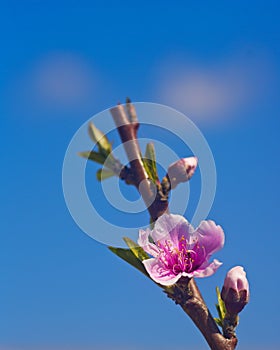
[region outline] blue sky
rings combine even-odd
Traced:
[[[0,301],[1,307],[0,350],[47,349],[111,349],[164,348],[170,345],[179,350],[187,348],[207,349],[203,339],[186,316],[156,286],[111,254],[106,247],[87,236],[75,225],[64,202],[61,181],[62,164],[66,148],[76,130],[93,115],[130,96],[133,100],[167,104],[186,114],[201,128],[212,150],[217,167],[218,183],[215,201],[209,217],[224,227],[226,235],[226,247],[216,256],[225,263],[214,277],[198,281],[210,308],[214,312],[215,285],[221,286],[227,270],[238,263],[246,268],[251,287],[251,302],[242,314],[239,329],[240,349],[277,349],[280,344],[276,330],[278,319],[280,286],[278,277],[280,236],[277,224],[279,213],[279,126],[280,49],[279,6],[276,1],[213,1],[141,2],[141,4],[88,1],[29,1],[21,2],[11,0],[1,2],[1,84],[1,138],[2,226],[0,264]],[[93,176],[92,186],[96,186],[94,175],[96,168],[93,164],[88,170]],[[183,157],[186,150],[182,148],[178,152]]]

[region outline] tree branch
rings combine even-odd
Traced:
[[[174,300],[176,304],[180,305],[184,311],[192,320],[203,335],[209,346],[213,350],[235,350],[237,343],[237,338],[232,336],[230,340],[226,338],[220,332],[218,327],[206,305],[194,280],[186,278],[181,278],[173,287],[165,290],[165,291],[170,298]]]
[[[121,177],[129,183],[133,184],[140,192],[146,204],[152,219],[155,220],[168,210],[168,202],[166,197],[163,197],[161,189],[156,189],[156,196],[154,192],[155,188],[149,179],[144,167],[141,153],[137,138],[137,132],[139,125],[134,107],[128,102],[127,109],[128,117],[122,105],[118,105],[110,110],[126,152],[130,164],[130,168],[125,167]],[[229,339],[225,338],[221,333],[216,323],[207,307],[197,286],[194,279],[181,278],[175,285],[169,288],[164,288],[167,295],[186,312],[201,332],[212,350],[234,350],[237,344],[237,339],[234,335]]]

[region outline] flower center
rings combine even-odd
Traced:
[[[190,273],[199,267],[202,261],[201,254],[204,256],[204,249],[196,243],[191,246],[187,243],[183,235],[180,240],[176,246],[172,241],[168,240],[161,242],[156,242],[161,251],[158,257],[163,264],[176,275],[182,272]]]

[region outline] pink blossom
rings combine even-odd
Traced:
[[[168,168],[168,174],[171,184],[171,188],[174,189],[179,183],[188,181],[193,175],[196,169],[198,163],[198,159],[195,157],[189,157],[187,158],[183,158],[171,164]]]
[[[249,300],[249,284],[243,266],[237,266],[229,270],[226,276],[222,290],[221,295],[222,298],[225,303],[227,311],[232,314],[238,314],[245,306]]]
[[[139,235],[138,243],[152,258],[143,261],[144,266],[152,279],[156,282],[162,285],[171,285],[177,282],[182,276],[187,277],[204,277],[212,275],[218,268],[222,264],[217,259],[210,263],[209,262],[211,255],[222,248],[224,244],[224,233],[221,227],[216,225],[212,220],[203,221],[195,231],[192,226],[185,218],[179,215],[167,214],[163,214],[156,222],[153,230],[140,230]]]

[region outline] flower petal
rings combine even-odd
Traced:
[[[182,274],[174,275],[171,271],[166,269],[164,265],[161,264],[159,260],[155,258],[145,260],[141,263],[143,263],[148,273],[153,280],[158,283],[162,285],[167,286],[174,284],[179,280]]]
[[[204,264],[204,267],[203,264],[200,268],[193,272],[193,277],[201,278],[210,276],[215,273],[218,268],[223,264],[215,258],[214,261],[211,263]]]
[[[159,253],[159,250],[157,246],[149,241],[149,237],[151,233],[151,231],[148,227],[146,230],[139,230],[139,234],[138,243],[146,252],[154,257],[157,257]]]
[[[171,240],[173,244],[177,246],[183,234],[187,242],[191,236],[193,232],[193,227],[189,223],[184,217],[180,215],[168,214],[164,214],[156,220],[155,226],[151,233],[151,236],[155,242],[163,243],[167,240]]]
[[[236,266],[231,269],[228,272],[225,279],[224,284],[224,288],[229,289],[231,288],[237,291],[246,290],[247,290],[249,294],[249,285],[248,281],[246,277],[246,272],[245,272],[243,267],[241,266]]]
[[[188,181],[193,175],[197,166],[198,162],[198,161],[197,157],[189,157],[187,158],[183,158],[171,164],[168,168],[168,174],[171,184],[171,188],[173,189],[180,183]]]
[[[194,232],[194,236],[196,236],[198,240],[198,243],[205,249],[206,259],[207,261],[213,253],[219,250],[224,246],[224,242],[225,238],[223,230],[220,226],[215,224],[215,222],[211,220],[206,220],[208,221],[202,221],[199,226]]]

